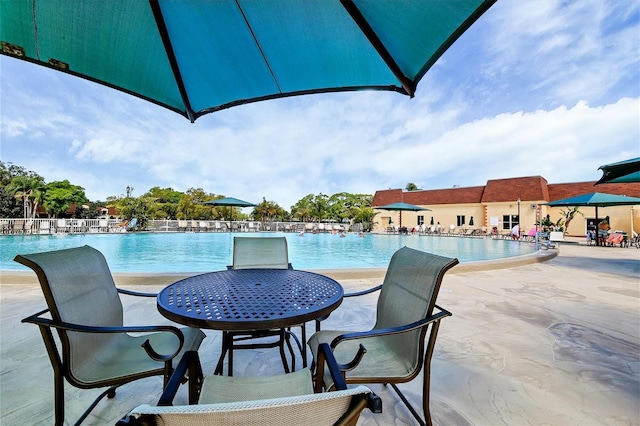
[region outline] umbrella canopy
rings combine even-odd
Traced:
[[[234,207],[242,208],[243,207],[250,207],[255,206],[255,204],[235,198],[231,197],[227,197],[204,202],[202,203],[208,205],[233,208]],[[232,212],[230,210],[230,220],[234,219],[233,218]]]
[[[222,198],[204,202],[203,204],[206,204],[216,206],[243,207],[250,207],[255,206],[255,204],[235,198],[231,197],[225,197],[227,198]]]
[[[399,211],[399,226],[402,227],[402,211],[415,211],[413,212],[422,211],[431,211],[430,209],[423,207],[415,205],[402,202],[398,202],[390,204],[382,206],[376,207],[373,208],[384,210],[395,211]]]
[[[640,157],[638,157],[623,161],[600,166],[599,169],[603,171],[603,175],[596,185],[604,183],[619,183],[640,182]]]
[[[474,220],[472,215],[470,218],[469,224],[470,226],[474,226]]]
[[[390,204],[384,206],[374,207],[374,208],[378,209],[394,211],[431,211],[430,209],[423,207],[415,205],[402,202],[399,202]]]
[[[565,206],[588,206],[601,207],[625,205],[640,205],[640,198],[630,197],[622,195],[618,195],[595,192],[558,200],[547,203],[547,205],[552,207]]]
[[[640,205],[640,198],[631,197],[620,195],[601,193],[595,192],[558,200],[547,203],[547,205],[552,207],[569,206],[590,206],[595,207],[596,224],[598,224],[598,208],[601,207],[625,205]],[[596,239],[596,246],[599,243],[599,239]]]
[[[94,81],[139,97],[175,111],[192,121],[205,114],[237,105],[274,98],[323,92],[369,89],[394,91],[413,97],[419,81],[443,53],[493,4],[496,0],[398,0],[391,2],[375,0],[334,0],[312,1],[286,0],[233,0],[199,1],[160,0],[120,2],[99,0],[14,0],[0,2],[0,34],[2,53]]]

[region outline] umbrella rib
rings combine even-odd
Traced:
[[[381,57],[401,84],[405,92],[412,98],[414,97],[416,88],[416,83],[406,76],[402,71],[399,66],[384,45],[352,0],[341,0],[340,2]]]
[[[32,3],[32,8],[33,26],[35,50],[35,55],[38,61],[40,61],[39,45],[38,26],[36,8],[35,0],[33,0]]]
[[[161,8],[158,0],[149,0],[150,4],[165,50],[182,99],[185,107],[187,117],[191,123],[195,122],[196,116],[191,106],[177,60],[173,49],[164,18],[162,14]]]
[[[258,48],[263,59],[268,69],[277,88],[279,93],[283,93],[281,88],[274,72],[263,50],[261,45],[258,40],[247,18],[244,11],[237,0],[235,0],[238,9],[242,15],[247,27],[251,34],[257,47]]]

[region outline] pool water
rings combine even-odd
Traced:
[[[442,237],[410,235],[367,235],[360,237],[356,234],[348,234],[343,239],[338,235],[305,233],[303,237],[292,233],[130,233],[125,234],[45,235],[24,235],[0,236],[0,270],[30,270],[12,260],[16,254],[30,253],[89,245],[101,251],[105,256],[112,272],[149,272],[160,273],[203,272],[222,269],[231,264],[233,238],[245,236],[286,236],[289,249],[289,260],[296,269],[312,270],[318,269],[373,268],[387,266],[393,253],[404,246],[448,257],[456,257],[462,262],[478,261],[523,255],[535,251],[534,244],[485,238]]]

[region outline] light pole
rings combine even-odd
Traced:
[[[520,215],[520,209],[521,199],[519,198],[517,199],[518,219],[518,239],[520,239],[521,233],[522,233]]]

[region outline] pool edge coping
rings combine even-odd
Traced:
[[[525,255],[489,260],[460,263],[450,270],[448,274],[459,274],[480,271],[500,269],[505,269],[543,262],[555,258],[558,254],[558,249],[550,249],[548,250],[540,250]],[[152,272],[113,272],[114,281],[120,285],[168,285],[180,279],[202,273],[198,272],[156,273]],[[336,280],[363,279],[379,279],[384,278],[387,268],[355,268],[333,269],[310,269],[309,271],[319,273],[330,277]],[[39,284],[36,275],[31,271],[0,270],[0,285],[12,285]]]

